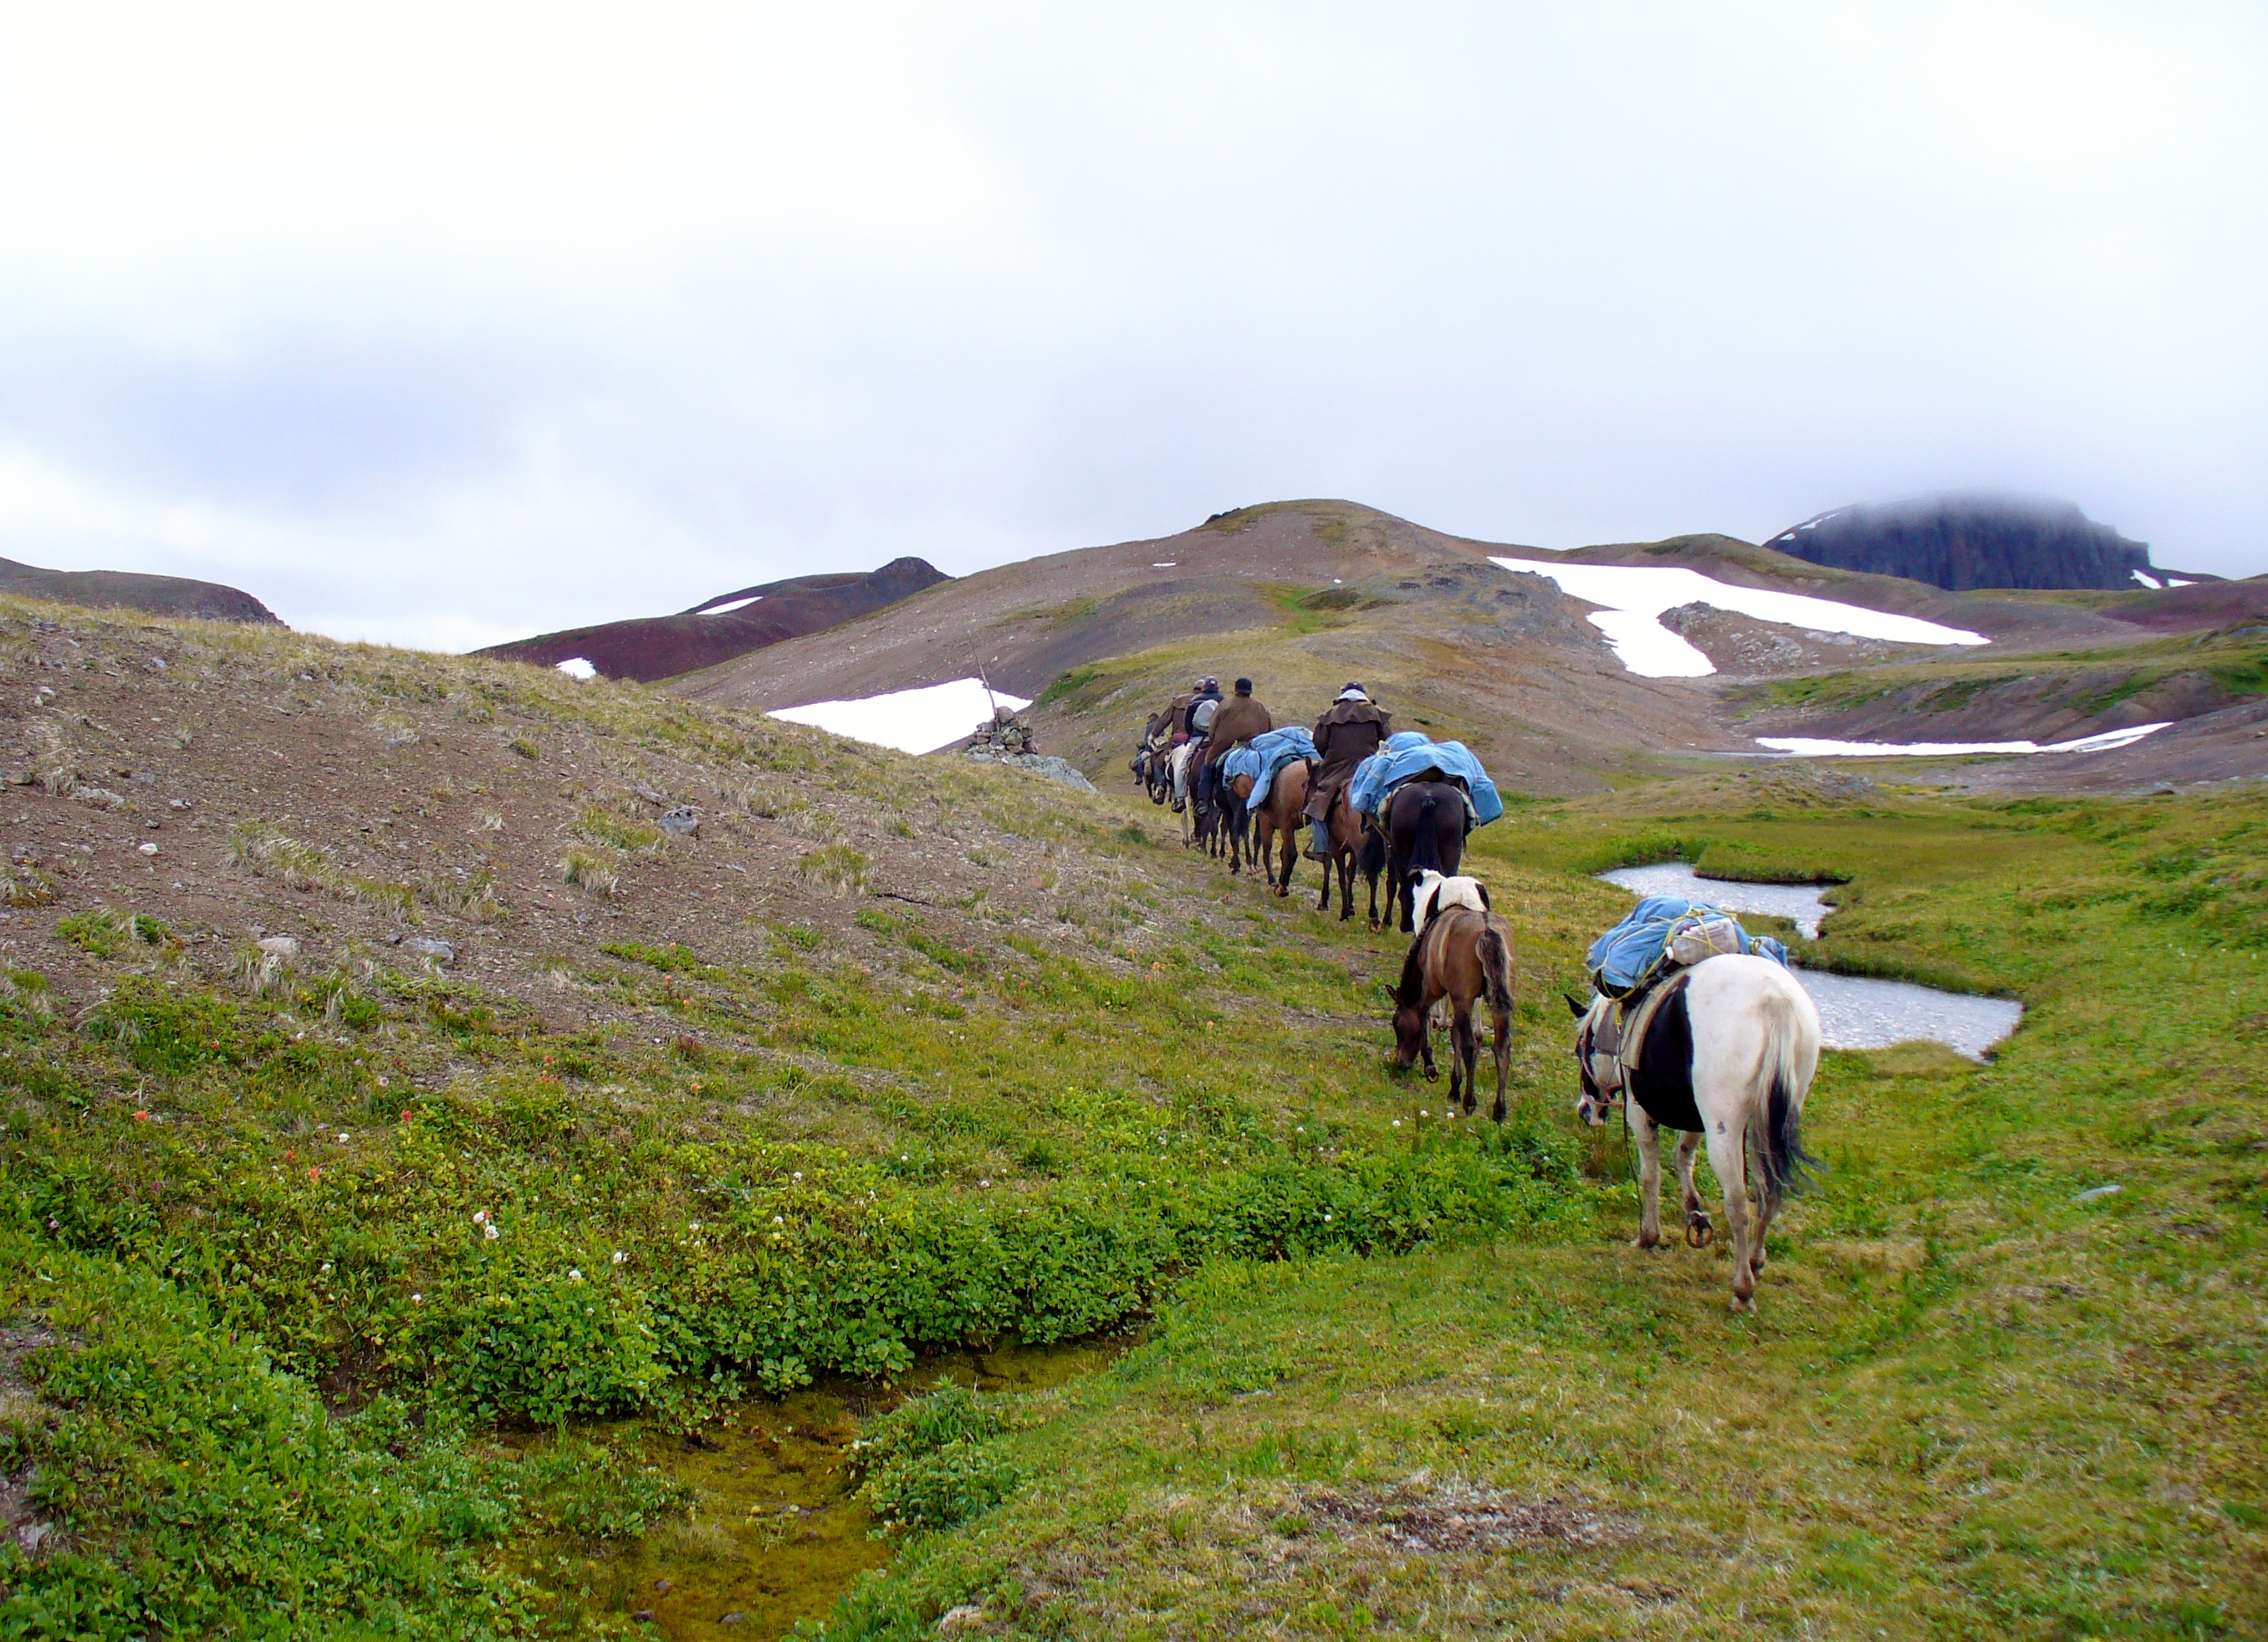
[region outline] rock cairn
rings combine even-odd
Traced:
[[[1005,765],[1023,769],[1089,793],[1096,790],[1083,773],[1064,759],[1035,753],[1032,729],[1010,708],[998,707],[990,720],[979,723],[964,750],[965,756],[976,761]]]

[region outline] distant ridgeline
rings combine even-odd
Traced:
[[[284,625],[259,599],[233,587],[187,578],[113,571],[57,571],[0,558],[0,593],[100,608],[124,607],[169,617]]]
[[[2133,590],[2139,586],[2132,573],[2152,571],[2148,546],[2124,539],[2110,526],[2090,520],[2072,502],[1984,495],[1944,495],[1839,509],[1807,520],[1764,545],[1812,562],[1837,568],[1910,578],[1955,591],[1983,588]]]
[[[607,678],[649,683],[711,666],[753,650],[847,622],[950,578],[921,558],[901,557],[874,571],[806,575],[721,594],[679,614],[613,621],[490,647],[479,654],[550,666],[581,659]]]

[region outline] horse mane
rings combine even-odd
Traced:
[[[1396,996],[1397,1008],[1418,1008],[1423,1007],[1425,965],[1424,960],[1425,937],[1421,935],[1413,941],[1406,958]]]

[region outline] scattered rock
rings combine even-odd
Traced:
[[[973,761],[1003,765],[1024,770],[1082,791],[1092,793],[1097,790],[1090,781],[1067,760],[1057,756],[995,751],[988,747],[972,745],[964,755]]]
[[[691,805],[678,805],[666,810],[659,821],[664,832],[677,836],[688,836],[696,833],[699,826],[699,818]]]
[[[286,935],[261,937],[256,943],[258,949],[263,955],[281,960],[296,957],[300,949],[298,939]]]
[[[654,1588],[657,1593],[666,1594],[673,1588],[674,1581],[666,1576],[656,1580],[654,1583]]]
[[[453,964],[457,955],[453,944],[446,941],[428,937],[419,937],[409,943],[413,950],[442,964]]]
[[[979,1605],[961,1604],[950,1609],[940,1619],[937,1628],[940,1634],[949,1634],[980,1624],[983,1617],[983,1610]]]
[[[654,1610],[647,1608],[633,1611],[632,1617],[635,1623],[650,1623],[655,1618]]]
[[[2101,1199],[2119,1193],[2123,1187],[2118,1184],[2114,1183],[2086,1190],[2075,1196],[2073,1202],[2084,1203]]]
[[[154,856],[159,853],[159,846],[154,841],[144,841],[136,846],[138,853],[147,856]]]

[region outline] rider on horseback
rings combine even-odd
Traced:
[[[1360,683],[1351,681],[1315,724],[1313,737],[1322,762],[1311,784],[1303,815],[1312,825],[1308,859],[1329,861],[1329,816],[1336,795],[1362,762],[1378,750],[1390,732],[1390,715],[1375,706]]]
[[[1210,799],[1213,771],[1222,755],[1233,748],[1275,728],[1269,710],[1254,697],[1252,679],[1241,677],[1234,681],[1234,695],[1226,701],[1219,701],[1206,727],[1204,743],[1195,760],[1202,768],[1201,800]],[[1215,691],[1215,700],[1219,702],[1217,680],[1209,680]]]

